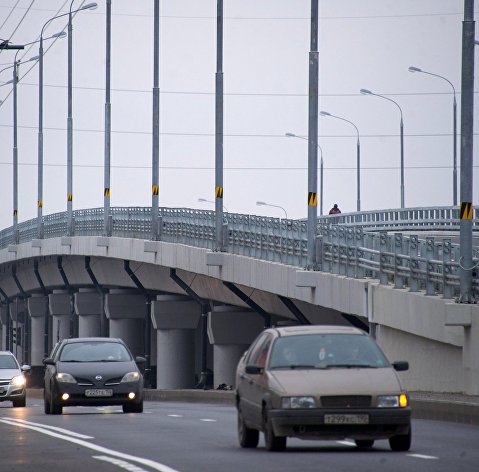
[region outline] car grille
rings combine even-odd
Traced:
[[[10,383],[10,379],[0,379],[0,386],[9,385]]]
[[[359,395],[355,396],[321,396],[321,403],[322,407],[327,408],[367,408],[371,406],[372,397],[364,395]]]

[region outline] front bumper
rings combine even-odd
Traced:
[[[8,384],[10,385],[0,385],[0,401],[11,401],[26,396],[26,388]]]
[[[59,404],[63,406],[100,406],[132,404],[137,404],[143,401],[143,386],[138,382],[130,382],[111,386],[81,386],[77,384],[59,383],[55,386],[55,391],[54,395]],[[85,391],[93,389],[112,390],[112,396],[102,397],[86,396]],[[66,393],[70,396],[67,400],[62,400],[62,395]],[[127,396],[131,393],[135,393],[135,397],[131,399]]]
[[[347,438],[358,439],[386,439],[396,435],[407,434],[410,428],[411,408],[383,408],[351,409],[321,409],[285,409],[268,411],[268,416],[271,421],[275,435],[301,438],[306,439],[343,439]],[[367,424],[325,424],[325,415],[367,415],[368,419]]]

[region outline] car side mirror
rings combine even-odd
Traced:
[[[55,365],[55,363],[53,359],[51,358],[44,358],[46,359],[42,359],[44,360],[42,361],[44,365]]]
[[[263,368],[257,365],[248,365],[245,367],[245,371],[247,374],[256,375],[261,374],[263,370]]]
[[[138,364],[145,364],[146,362],[146,358],[145,358],[141,356],[136,356],[135,358],[135,362]]]
[[[21,371],[28,374],[29,373],[31,372],[31,366],[26,364],[21,366]]]
[[[393,368],[397,371],[407,371],[409,368],[409,363],[406,361],[396,361],[392,363]]]

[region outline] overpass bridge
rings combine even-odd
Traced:
[[[316,230],[316,258],[314,270],[307,270],[307,221],[224,213],[224,252],[215,251],[215,213],[205,210],[160,208],[158,240],[151,240],[151,208],[112,208],[108,234],[104,232],[104,209],[75,210],[71,226],[65,212],[44,216],[40,233],[37,218],[0,231],[0,271],[1,349],[11,349],[21,361],[33,365],[33,382],[41,377],[43,359],[57,340],[71,336],[112,336],[124,338],[135,355],[146,355],[148,382],[156,388],[188,388],[207,385],[234,384],[234,369],[239,356],[264,326],[297,323],[352,323],[370,332],[391,358],[410,360],[411,370],[403,374],[408,389],[479,394],[479,310],[475,304],[461,304],[454,302],[459,293],[459,211],[457,207],[416,208],[344,214],[318,218]],[[479,283],[476,267],[472,267],[474,296],[479,297]],[[479,228],[479,212],[474,209],[473,229]]]

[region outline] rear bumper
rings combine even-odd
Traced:
[[[336,409],[332,410],[326,409],[291,410],[270,410],[268,414],[276,435],[309,439],[342,439],[346,438],[359,439],[386,439],[396,435],[407,434],[410,428],[411,408],[374,409]],[[368,415],[368,424],[326,424],[324,418],[327,414],[338,415]]]

